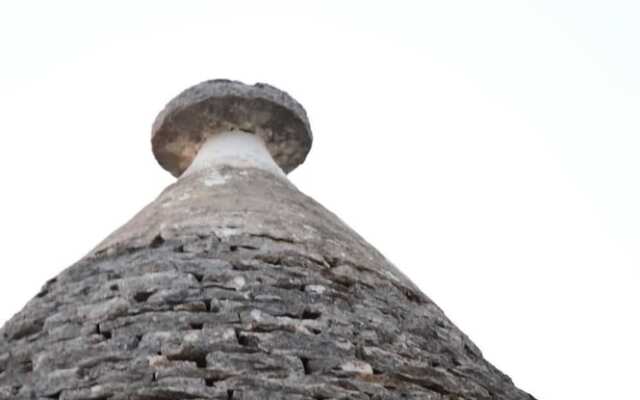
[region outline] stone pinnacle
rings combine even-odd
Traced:
[[[249,132],[258,136],[263,140],[273,159],[285,173],[290,172],[303,162],[311,147],[312,135],[307,116],[303,107],[288,94],[272,86],[261,83],[247,85],[237,81],[216,79],[203,82],[187,89],[170,101],[157,117],[152,127],[152,144],[153,152],[160,165],[175,176],[180,176],[189,166],[202,146],[208,138],[220,132],[237,131]]]

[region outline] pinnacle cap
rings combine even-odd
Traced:
[[[161,166],[177,178],[187,169],[208,137],[220,132],[239,130],[255,134],[261,137],[274,160],[285,173],[289,173],[304,161],[311,147],[312,141],[312,134],[305,110],[295,99],[285,92],[267,84],[261,83],[249,85],[236,81],[217,79],[203,82],[188,88],[170,101],[155,119],[152,130],[152,147],[154,155]]]

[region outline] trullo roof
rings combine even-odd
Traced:
[[[305,110],[287,94],[263,83],[252,86],[220,79],[195,85],[170,102],[158,117],[153,129],[153,151],[159,163],[180,178],[129,222],[74,265],[54,278],[0,330],[0,399],[117,400],[239,399],[348,399],[357,400],[412,399],[452,400],[471,399],[533,399],[484,359],[479,349],[411,281],[332,213],[296,189],[284,175],[304,161],[311,144],[311,133]]]

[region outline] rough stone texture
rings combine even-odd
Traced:
[[[76,264],[48,282],[39,294],[0,330],[0,399],[119,400],[237,399],[349,399],[354,400],[413,399],[453,400],[468,399],[533,399],[484,359],[477,347],[445,317],[442,311],[381,255],[331,213],[295,189],[294,185],[263,170],[229,168],[221,170],[205,170],[179,180],[128,223]]]
[[[218,132],[240,130],[258,135],[264,140],[273,158],[286,174],[304,161],[311,147],[312,135],[305,110],[298,102],[286,93],[262,82],[251,86],[236,81],[222,80],[212,80],[203,82],[184,91],[168,103],[165,108],[157,117],[152,129],[152,145],[154,154],[159,163],[175,176],[180,176],[188,167],[206,138]]]

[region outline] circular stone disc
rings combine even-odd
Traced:
[[[303,162],[311,147],[312,135],[305,109],[288,94],[270,85],[258,83],[253,86],[230,80],[209,80],[196,85],[184,91],[169,102],[156,118],[152,130],[152,146],[154,155],[162,167],[177,177],[181,175],[189,166],[205,140],[210,136],[219,132],[239,130],[256,134],[262,138],[276,163],[287,174]]]

